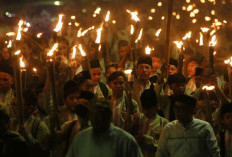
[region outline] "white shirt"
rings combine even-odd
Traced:
[[[213,130],[209,123],[206,122],[198,119],[194,119],[185,127],[177,120],[174,121],[169,123],[165,126],[160,138],[157,153],[157,157],[220,157],[219,147],[218,147],[216,138],[214,134]]]

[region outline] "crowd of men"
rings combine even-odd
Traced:
[[[202,64],[195,59],[189,59],[187,67],[188,74],[186,78],[178,69],[178,63],[177,59],[170,58],[169,65],[162,64],[162,57],[157,53],[153,53],[149,56],[141,55],[133,61],[131,46],[127,41],[120,41],[118,45],[118,54],[120,59],[118,64],[113,63],[105,66],[103,57],[99,55],[90,59],[90,70],[80,70],[82,65],[78,63],[74,68],[65,62],[68,58],[61,54],[57,59],[55,64],[58,110],[54,110],[49,79],[46,74],[45,62],[33,57],[30,46],[26,46],[24,51],[28,66],[22,93],[22,104],[23,115],[19,114],[19,107],[14,86],[13,60],[10,49],[5,47],[1,49],[0,66],[0,157],[32,156],[45,157],[51,156],[58,157],[64,156],[69,157],[120,157],[170,157],[223,156],[232,157],[232,106],[228,94],[225,81],[212,70],[209,61],[205,60]],[[214,86],[214,90],[203,90],[202,88],[205,84]],[[124,70],[133,68],[133,72],[127,75]],[[37,66],[36,75],[31,68]],[[164,79],[167,71],[168,78]],[[19,122],[23,118],[23,125]]]

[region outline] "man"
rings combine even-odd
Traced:
[[[128,41],[122,40],[120,40],[118,46],[118,50],[119,60],[120,58],[119,62],[118,67],[120,70],[125,69],[131,69],[133,68],[133,64],[131,60],[132,60],[130,56],[131,56],[131,47]]]
[[[108,87],[103,83],[101,82],[100,81],[102,77],[102,70],[100,65],[99,60],[91,60],[90,63],[91,71],[92,79],[94,87],[94,94],[95,94],[97,98],[104,98],[108,97],[109,93]]]
[[[176,59],[170,58],[169,61],[168,72],[169,76],[174,74],[178,73],[178,61]]]
[[[98,157],[139,157],[143,156],[139,147],[134,138],[129,134],[123,130],[114,126],[111,124],[112,118],[112,112],[110,108],[110,104],[104,100],[97,100],[93,105],[91,110],[90,119],[93,126],[81,132],[75,137],[70,149],[66,157],[93,157],[91,156]]]
[[[198,119],[192,118],[196,107],[196,99],[186,95],[182,94],[176,97],[175,102],[175,113],[177,120],[169,123],[165,126],[160,138],[157,153],[157,157],[187,157],[185,156],[192,157],[220,157],[220,152],[217,143],[217,141],[212,128],[210,124],[204,121]]]
[[[144,90],[149,88],[151,83],[150,83],[149,79],[151,75],[152,71],[152,59],[150,57],[146,56],[143,56],[138,59],[137,67],[137,71],[138,79],[135,80],[133,84],[133,93],[132,98],[138,103],[140,112],[142,112],[142,108],[141,104],[140,99],[141,94]]]
[[[151,81],[149,82],[156,83],[160,74],[160,70],[159,72],[162,63],[162,59],[161,55],[155,52],[153,52],[151,57],[152,59],[152,72],[150,80]]]
[[[108,84],[109,77],[113,72],[117,71],[118,65],[116,64],[112,64],[106,67],[105,79],[106,77],[106,83]]]
[[[14,82],[13,73],[13,68],[8,65],[4,64],[0,64],[0,103],[3,103],[7,105],[8,106],[10,105],[14,97],[14,92],[13,94],[12,86]]]
[[[112,106],[113,116],[113,124],[123,129],[125,129],[126,122],[128,122],[128,119],[125,119],[126,117],[127,114],[128,116],[133,114],[139,112],[138,106],[136,101],[132,99],[133,100],[128,100],[130,99],[128,95],[127,95],[125,91],[126,89],[126,77],[124,73],[120,71],[116,71],[109,76],[109,85],[112,90],[111,102]]]

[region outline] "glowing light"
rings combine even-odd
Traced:
[[[124,70],[124,72],[126,75],[130,75],[132,73],[132,69],[126,69],[128,70]]]
[[[116,24],[116,20],[112,20],[112,23],[115,24]]]
[[[94,14],[100,14],[101,10],[101,8],[99,7],[95,10]]]
[[[67,24],[70,26],[73,24],[70,22]]]
[[[193,12],[191,12],[190,15],[190,17],[195,17],[195,13]]]
[[[216,55],[217,53],[217,51],[215,51],[214,50],[213,55]]]
[[[25,68],[25,63],[23,61],[23,55],[20,59],[20,66],[21,68]]]
[[[141,39],[143,32],[143,27],[140,31],[138,38],[135,40],[135,43],[139,43],[137,42]]]
[[[76,54],[77,50],[76,49],[77,45],[76,44],[73,48],[72,59],[75,59]]]
[[[222,20],[224,21],[222,22],[226,24],[228,22],[226,20]]]
[[[77,22],[74,23],[77,28],[80,24]]]
[[[162,30],[161,28],[157,30],[155,34],[156,37],[160,37],[159,36]]]
[[[37,72],[37,69],[35,68],[32,69],[34,70],[32,71]]]
[[[190,0],[186,0],[186,3],[190,3],[191,1]]]
[[[98,51],[100,51],[102,46],[100,45],[99,44]]]
[[[7,48],[11,48],[12,46],[12,41],[10,39],[9,42],[7,46]]]
[[[192,34],[192,32],[190,30],[187,34],[186,32],[186,35],[182,38],[183,40],[190,39]]]
[[[154,12],[156,11],[153,7],[150,12],[152,13],[156,13]]]
[[[180,19],[180,15],[178,13],[176,16],[176,19]]]
[[[91,27],[90,27],[82,32],[81,35],[81,36],[85,36],[85,34],[89,31],[94,29],[96,27],[93,26]],[[79,33],[79,32],[78,31],[78,33]]]
[[[215,46],[217,43],[216,35],[213,35],[213,36],[210,42],[209,41],[209,46]]]
[[[174,41],[173,43],[176,45],[178,49],[181,49],[183,45],[183,42],[181,41]]]
[[[16,40],[21,40],[21,36],[22,26],[24,22],[23,20],[20,20],[18,24],[18,30]]]
[[[95,41],[95,43],[100,44],[101,40],[101,39],[102,25],[104,24],[101,24],[101,26],[97,31],[97,37]]]
[[[210,29],[206,27],[201,27],[201,31],[204,32],[208,32]]]
[[[15,33],[13,32],[10,32],[6,33],[6,36],[15,36]]]
[[[216,14],[215,10],[211,10],[211,14],[214,15]]]
[[[56,1],[55,0],[54,5],[59,6],[60,5],[60,1]]]
[[[231,57],[223,62],[226,64],[229,64],[232,68],[232,57]]]
[[[150,55],[151,51],[151,49],[147,44],[147,47],[145,49],[145,53],[146,55]]]
[[[184,7],[183,5],[182,10],[186,10],[187,9],[185,5]]]
[[[55,28],[54,29],[55,32],[57,32],[61,31],[63,25],[62,18],[65,16],[63,14],[59,14],[59,19],[57,24]]]
[[[187,8],[187,11],[191,11],[193,9],[193,5],[189,5]]]
[[[161,7],[162,6],[162,2],[158,2],[157,6]]]
[[[210,21],[211,19],[211,17],[207,16],[205,17],[205,21]]]
[[[23,32],[27,32],[28,30],[28,28],[24,28],[23,31]]]
[[[110,14],[110,10],[109,12],[108,10],[105,18],[105,22],[108,22],[109,20]]]
[[[47,56],[51,56],[49,57],[53,56],[54,52],[55,51],[56,51],[58,47],[58,43],[55,43],[52,48],[47,54]]]
[[[165,18],[165,16],[163,16],[162,15],[161,20],[164,20]]]
[[[178,13],[174,12],[172,14],[173,16],[177,16],[175,15]]]
[[[205,3],[205,0],[200,0],[201,3]]]
[[[75,20],[76,18],[74,15],[70,17],[72,20]]]
[[[19,55],[21,52],[21,50],[17,50],[14,54],[15,55]]]
[[[199,45],[202,46],[204,45],[203,40],[203,35],[200,31],[200,41]]]
[[[153,20],[153,18],[154,17],[150,16],[149,15],[148,20]]]
[[[130,14],[131,14],[131,19],[137,22],[140,21],[140,20],[137,15],[138,15],[138,12],[136,11],[132,12],[129,10],[126,11]]]
[[[206,86],[208,85],[204,86],[203,85],[202,90],[204,90],[211,91],[215,89],[215,86]]]
[[[86,54],[83,49],[81,44],[79,44],[78,48],[80,51],[82,56],[85,57],[86,55]]]
[[[199,9],[195,9],[192,11],[196,14],[200,13],[199,12]]]
[[[216,30],[212,30],[210,33],[210,37],[211,36],[215,33],[216,33]]]
[[[79,28],[78,33],[77,31],[77,36],[79,39],[82,35],[82,28]]]
[[[193,19],[192,22],[192,23],[196,23],[197,21],[197,19]]]

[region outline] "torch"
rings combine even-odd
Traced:
[[[55,28],[53,29],[54,33],[53,38],[53,42],[58,42],[58,36],[61,36],[62,35],[61,30],[63,25],[63,21],[62,20],[64,16],[63,14],[59,14],[59,17],[58,22]]]
[[[105,62],[105,66],[108,66],[110,62],[109,53],[109,42],[108,38],[109,30],[109,24],[108,23],[110,15],[110,11],[107,11],[107,13],[105,19],[105,26],[104,24],[105,28],[105,36],[106,50]]]
[[[184,61],[183,49],[184,47],[183,46],[183,42],[181,41],[176,41],[172,42],[175,43],[178,49],[178,55],[179,53],[178,58],[178,64],[179,62],[178,67],[178,73],[182,74],[183,61]]]
[[[84,50],[83,49],[81,44],[79,44],[78,48],[82,56],[82,65],[83,71],[89,71],[90,73],[91,76],[91,70],[90,66],[89,61]],[[92,79],[92,76],[91,77]]]
[[[232,75],[231,71],[232,73],[232,57],[229,59],[224,61],[225,64],[228,64],[228,68],[227,66],[228,71],[229,85],[229,97],[231,100],[232,96],[232,78],[231,73]]]

